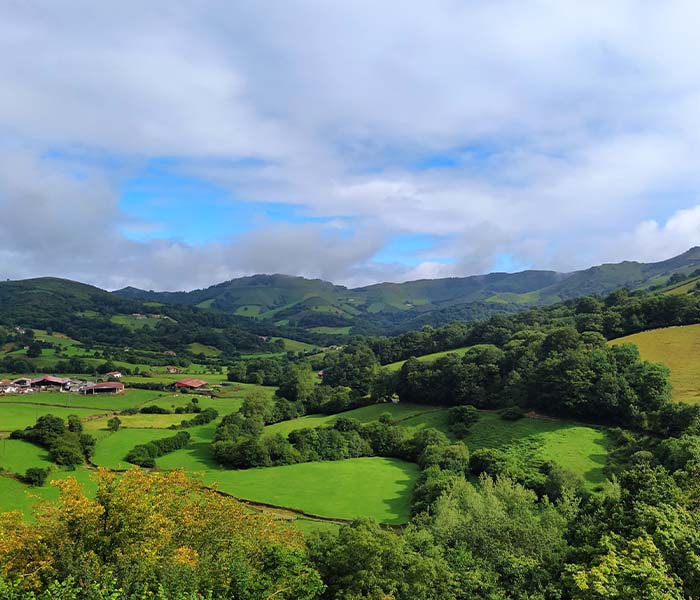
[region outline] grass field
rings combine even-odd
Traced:
[[[368,406],[333,415],[323,415],[319,414],[309,415],[295,419],[274,424],[265,428],[266,434],[281,434],[285,436],[292,431],[304,428],[331,425],[340,417],[350,417],[364,423],[377,420],[384,413],[389,413],[395,421],[405,419],[434,410],[429,407],[412,404],[400,404],[382,403]]]
[[[547,460],[555,461],[565,468],[582,476],[588,488],[592,489],[606,481],[603,471],[606,461],[608,449],[608,440],[604,429],[574,424],[559,420],[527,417],[516,421],[503,420],[497,413],[480,412],[480,418],[464,441],[471,452],[480,448],[497,448],[503,450],[523,466],[537,466]],[[434,427],[449,435],[446,409],[428,413],[402,421],[401,425],[412,431],[427,427]]]
[[[671,371],[671,380],[674,400],[694,404],[700,403],[700,324],[666,328],[647,331],[617,339],[609,342],[614,345],[625,343],[632,343],[638,346],[642,358],[649,361],[665,364]]]
[[[0,441],[0,468],[13,473],[23,474],[28,468],[37,467],[44,468],[53,465],[49,460],[48,452],[44,449],[23,440],[16,440],[4,439]]]
[[[351,326],[341,327],[336,327],[320,326],[309,329],[316,333],[326,334],[349,335],[351,328]]]
[[[317,347],[311,344],[287,338],[273,337],[272,340],[282,340],[284,344],[285,351],[302,352],[315,350]]]
[[[257,469],[209,471],[201,478],[204,482],[232,495],[252,501],[284,506],[320,516],[352,519],[363,516],[372,517],[383,523],[405,523],[410,515],[410,496],[419,471],[416,465],[395,459],[371,457],[328,462],[317,462]]]
[[[60,407],[77,407],[101,410],[105,412],[139,406],[164,396],[164,392],[138,389],[128,389],[123,394],[88,395],[53,392],[41,392],[32,394],[0,396],[0,408],[5,404],[15,404],[20,403],[48,405]]]
[[[154,327],[162,320],[154,317],[139,318],[129,315],[121,314],[112,316],[110,320],[116,324],[121,325],[133,330],[142,328],[146,326]]]
[[[92,460],[94,464],[113,469],[125,469],[132,466],[123,459],[129,451],[136,445],[150,442],[154,440],[175,435],[175,431],[159,429],[121,429],[117,432],[107,434],[97,442]]]
[[[188,350],[194,354],[202,354],[208,357],[213,357],[221,355],[221,350],[213,346],[201,344],[202,343],[192,343],[188,345]]]
[[[448,354],[457,354],[458,356],[462,356],[472,347],[470,346],[425,355],[416,358],[422,362],[432,362]],[[403,365],[407,361],[399,361],[382,366],[391,371],[399,371]]]
[[[35,423],[38,417],[48,414],[52,414],[59,417],[66,419],[68,415],[75,414],[82,418],[93,415],[105,412],[100,409],[70,408],[40,405],[4,403],[0,405],[0,432],[10,432],[16,429],[22,429]]]

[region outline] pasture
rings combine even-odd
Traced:
[[[247,500],[286,507],[322,517],[351,519],[364,516],[373,518],[383,523],[398,524],[406,522],[410,514],[410,498],[418,473],[418,466],[396,459],[373,457],[327,462],[316,462],[256,469],[208,471],[202,477],[202,481],[208,485],[214,485],[222,491]]]
[[[608,441],[605,429],[569,423],[562,420],[537,417],[525,417],[516,421],[503,420],[497,413],[480,411],[480,418],[463,441],[471,452],[480,448],[496,448],[504,451],[523,466],[537,466],[547,460],[553,460],[565,468],[580,475],[590,490],[605,482],[604,469],[608,452]],[[403,421],[399,424],[413,432],[426,427],[432,427],[442,431],[453,438],[447,428],[448,422],[446,409],[427,413]]]
[[[0,406],[0,432],[10,432],[17,429],[22,429],[35,423],[38,417],[48,414],[51,414],[66,419],[69,415],[74,414],[82,418],[104,413],[106,409],[94,408],[60,407],[38,404],[22,404],[18,399],[15,403],[3,402]]]
[[[3,439],[0,442],[0,469],[13,473],[24,474],[27,469],[35,467],[42,468],[50,467],[52,464],[49,460],[48,452],[44,449],[23,440]]]
[[[394,421],[399,421],[434,411],[431,407],[405,403],[384,403],[371,405],[347,411],[333,415],[314,414],[270,425],[265,428],[265,433],[269,435],[276,434],[288,435],[292,431],[310,427],[329,426],[336,422],[340,417],[349,417],[365,423],[377,420],[382,414],[388,413]]]
[[[649,361],[666,365],[670,370],[670,379],[672,386],[672,400],[694,404],[700,403],[700,324],[690,325],[650,330],[613,340],[609,343],[613,345],[628,343],[636,344],[639,349],[642,358]]]
[[[125,455],[135,446],[173,435],[177,432],[165,429],[121,429],[116,432],[107,434],[100,438],[96,445],[92,460],[95,465],[102,466],[112,469],[126,469],[132,466],[124,460]]]
[[[420,362],[432,362],[448,354],[456,354],[459,356],[463,356],[472,346],[468,346],[451,350],[433,353],[416,357]],[[393,371],[399,371],[406,361],[404,360],[383,365],[383,368]]]

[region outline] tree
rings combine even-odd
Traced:
[[[567,567],[572,600],[626,600],[632,598],[636,600],[681,600],[685,597],[663,556],[652,540],[646,535],[626,542],[607,537],[602,542],[607,552],[595,560],[590,567],[580,567],[571,565]]]
[[[117,418],[116,416],[111,418],[107,421],[107,426],[109,431],[114,432],[118,431],[121,425],[121,421],[118,416]]]
[[[32,342],[28,347],[26,354],[27,358],[37,358],[41,355],[42,351],[41,345],[37,342]]]

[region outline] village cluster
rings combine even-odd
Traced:
[[[45,391],[54,391],[87,394],[119,394],[125,391],[125,384],[116,380],[122,378],[122,373],[115,371],[106,374],[108,381],[90,381],[82,379],[49,375],[44,375],[35,378],[29,377],[22,377],[12,380],[6,379],[0,380],[0,395],[9,394],[28,394]],[[208,388],[208,381],[192,378],[185,378],[174,383],[174,387],[178,390],[196,390],[204,393],[212,391]]]

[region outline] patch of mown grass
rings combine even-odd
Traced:
[[[0,468],[6,471],[22,475],[29,468],[43,468],[50,467],[52,464],[49,459],[48,453],[45,449],[30,443],[23,440],[4,439],[0,441]]]
[[[373,518],[381,522],[397,524],[406,522],[410,514],[410,498],[418,473],[418,467],[414,464],[391,458],[370,457],[324,462],[315,462],[276,467],[254,469],[209,471],[202,476],[202,481],[232,495],[252,501],[287,507],[323,517],[351,519],[364,516]]]
[[[125,460],[125,456],[135,446],[174,435],[174,431],[161,429],[121,429],[116,432],[107,434],[100,438],[96,445],[92,460],[95,465],[102,466],[113,469],[126,469],[132,466]]]
[[[60,407],[34,404],[0,403],[0,431],[10,432],[16,429],[22,429],[28,426],[34,425],[38,417],[49,414],[66,419],[68,415],[74,414],[82,418],[93,415],[100,414],[105,411],[99,408],[93,409],[70,407]]]
[[[675,401],[696,404],[700,403],[700,324],[690,325],[651,330],[620,338],[610,341],[612,345],[631,343],[637,345],[643,359],[665,365],[671,370],[670,379],[672,386],[672,396]]]

